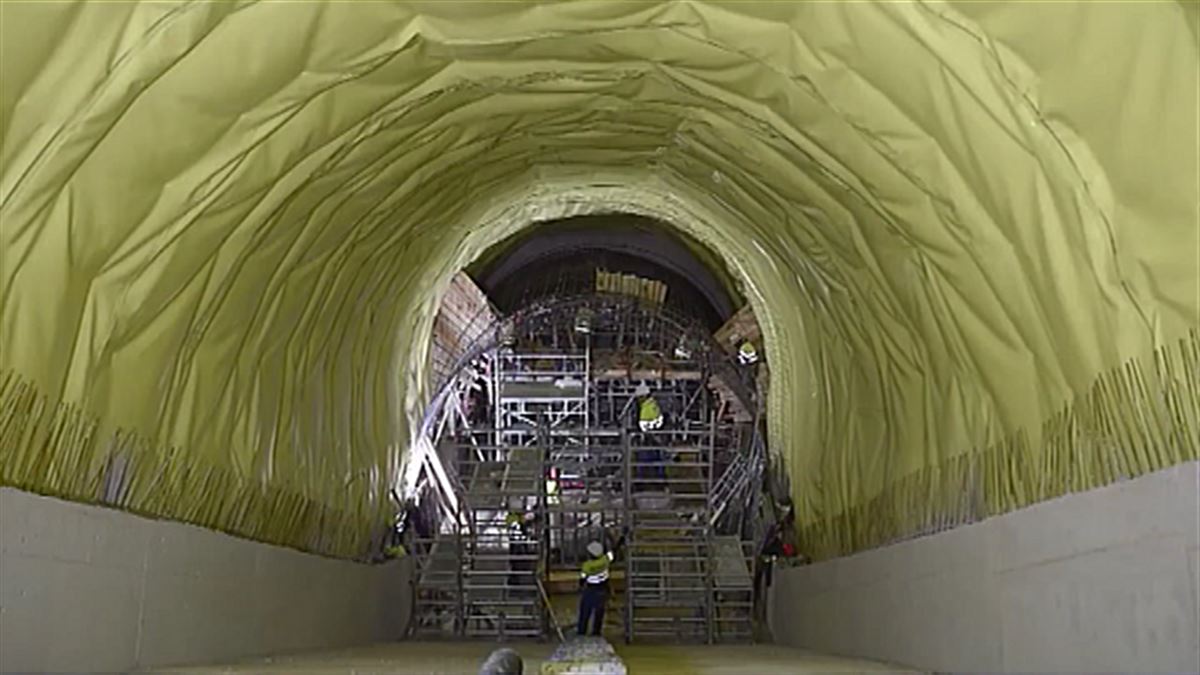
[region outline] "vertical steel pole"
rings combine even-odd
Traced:
[[[713,484],[714,451],[716,438],[716,420],[714,416],[710,421],[710,425],[707,452],[707,466],[703,468],[707,473],[707,486],[705,504],[705,513],[703,525],[706,544],[706,592],[707,614],[706,638],[709,644],[714,643],[714,632],[717,619],[714,603],[716,590],[714,577],[713,534],[711,521],[712,513],[712,503],[711,499]]]
[[[627,644],[633,642],[634,594],[634,570],[633,555],[636,545],[636,526],[632,490],[633,469],[628,430],[622,425],[621,435],[624,466],[624,512],[623,516],[624,523],[628,530],[629,539],[626,543],[625,565],[626,569],[625,578],[625,639]]]

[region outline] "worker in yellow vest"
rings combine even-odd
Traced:
[[[536,514],[525,506],[521,498],[513,498],[510,502],[510,509],[505,519],[505,524],[508,530],[508,537],[510,562],[509,586],[517,588],[526,586],[530,573],[536,570],[538,562],[538,546],[533,533],[536,523]]]
[[[586,548],[590,558],[581,565],[580,583],[582,592],[579,607],[579,613],[577,625],[577,634],[581,636],[588,634],[588,623],[592,624],[592,636],[602,635],[604,614],[609,592],[610,565],[624,543],[625,537],[623,533],[613,549],[606,551],[604,545],[598,541],[591,541]]]
[[[758,362],[759,358],[757,349],[751,341],[747,340],[742,342],[738,350],[738,361],[744,366],[752,365]]]
[[[640,477],[657,481],[666,479],[662,452],[658,447],[656,440],[662,441],[662,436],[647,433],[664,427],[664,418],[661,408],[647,385],[642,384],[635,391],[635,396],[639,401],[638,425],[644,435],[639,444],[639,449],[635,451],[633,459],[637,468],[635,473]],[[650,488],[651,483],[640,483],[634,487]]]
[[[635,390],[635,395],[640,398],[639,409],[639,429],[644,432],[658,429],[663,426],[664,420],[659,404],[651,394],[648,386],[642,385]]]

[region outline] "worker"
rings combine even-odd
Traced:
[[[560,552],[562,535],[561,514],[559,510],[561,503],[559,491],[560,486],[559,477],[559,471],[557,467],[549,467],[546,472],[546,476],[544,482],[548,521],[548,537],[549,555],[554,556]]]
[[[505,353],[511,353],[517,344],[517,340],[514,322],[504,322],[499,329],[499,343],[501,347],[501,351]]]
[[[545,489],[548,505],[555,505],[559,504],[559,468],[552,466],[546,470]]]
[[[744,340],[739,347],[738,352],[738,361],[743,365],[747,366],[758,362],[759,358],[757,349],[753,343],[748,340]]]
[[[508,528],[510,542],[522,542],[530,539],[530,526],[535,517],[533,513],[527,513],[519,507],[515,507],[506,514],[505,523]]]
[[[638,418],[639,429],[646,434],[635,446],[633,459],[638,477],[662,482],[666,478],[662,451],[654,439],[648,432],[660,429],[664,426],[664,417],[658,402],[652,395],[649,387],[644,384],[637,387],[635,391],[635,399],[639,401]],[[649,487],[651,483],[642,483],[641,487]]]
[[[674,350],[674,357],[679,360],[688,361],[692,359],[693,351],[691,342],[686,334],[680,336]]]
[[[639,408],[639,428],[644,432],[658,429],[663,426],[664,420],[658,401],[652,396],[648,385],[641,385],[635,391],[635,396],[640,399]]]
[[[401,557],[410,553],[419,555],[431,544],[430,540],[432,533],[428,520],[424,515],[416,499],[405,499],[402,508],[402,516],[399,522],[398,530],[394,531],[389,541],[390,547],[384,550],[387,557]]]
[[[769,527],[760,546],[754,580],[755,602],[760,609],[765,609],[763,602],[772,583],[773,569],[779,558],[794,558],[797,554],[794,545],[785,541],[785,537],[790,535],[794,527],[795,517],[795,510],[790,498],[785,498],[776,507],[776,512],[780,514],[777,521]]]
[[[537,568],[537,546],[532,530],[536,515],[524,509],[520,499],[514,497],[510,510],[506,516],[505,521],[508,531],[510,562],[509,591],[532,592],[528,585],[528,575]]]
[[[591,309],[587,307],[581,307],[576,313],[574,321],[574,332],[581,334],[586,335],[591,333],[592,321],[594,315]]]
[[[586,635],[589,622],[592,622],[592,636],[602,635],[604,614],[608,595],[609,568],[625,541],[624,532],[611,551],[606,551],[604,545],[599,541],[592,541],[586,546],[590,558],[581,565],[580,585],[582,589],[577,627],[577,634],[581,636]]]
[[[780,523],[775,523],[770,527],[759,552],[755,573],[753,603],[754,613],[760,618],[765,618],[767,592],[772,584],[773,568],[777,565],[780,558],[789,559],[795,559],[797,555],[794,545],[784,541],[784,529]]]

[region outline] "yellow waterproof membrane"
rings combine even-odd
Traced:
[[[579,214],[626,212],[659,218],[722,255],[763,325],[773,380],[768,406],[771,447],[787,461],[804,547],[820,558],[967,521],[1197,457],[1200,452],[1200,352],[1198,299],[1198,37],[1195,3],[449,3],[197,2],[5,2],[0,5],[2,52],[0,481],[19,487],[191,522],[332,555],[361,556],[388,517],[389,497],[429,391],[429,336],[440,295],[457,269],[530,223]]]

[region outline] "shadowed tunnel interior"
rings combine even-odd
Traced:
[[[665,223],[641,217],[614,214],[605,216],[583,217],[543,223],[497,245],[474,261],[469,269],[491,301],[503,312],[509,313],[517,310],[532,297],[559,290],[554,285],[589,278],[590,267],[662,280],[670,289],[667,302],[702,321],[710,332],[715,331],[744,303],[735,282],[718,255],[690,240],[684,240]]]
[[[348,559],[366,556],[396,508],[391,498],[430,392],[430,335],[437,307],[455,272],[468,267],[485,288],[514,273],[481,256],[500,243],[533,261],[572,253],[571,224],[586,216],[591,237],[639,218],[673,229],[672,246],[699,245],[711,274],[698,283],[715,323],[748,302],[762,327],[773,380],[766,408],[771,448],[787,466],[801,541],[816,559],[830,558],[1198,458],[1197,47],[1195,6],[1184,3],[563,3],[184,3],[7,3],[3,4],[0,181],[0,482],[28,490],[193,523],[249,538]]]

